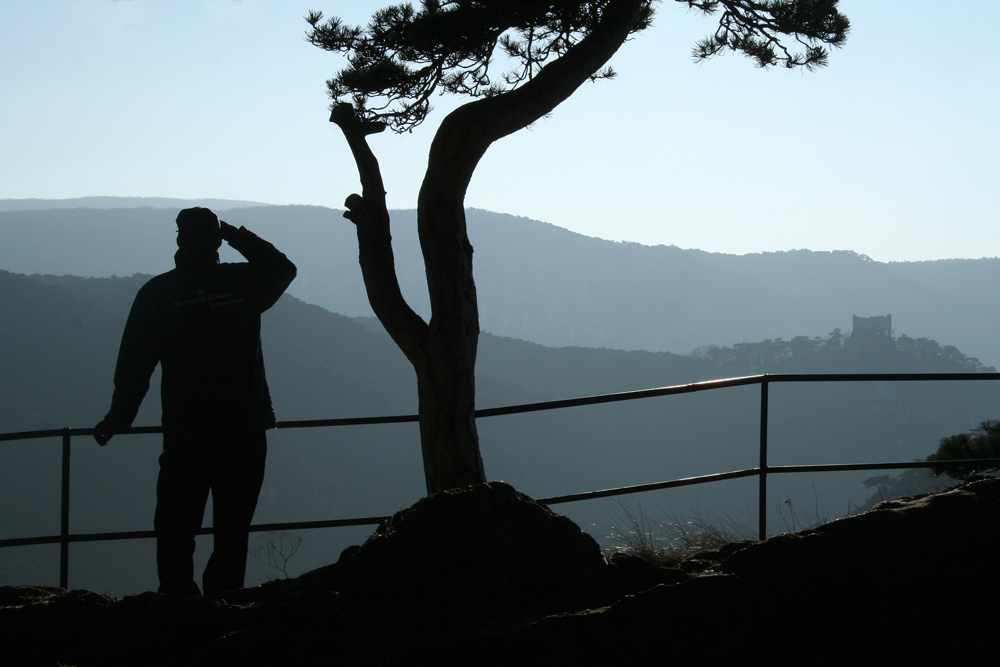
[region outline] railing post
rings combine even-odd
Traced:
[[[70,458],[71,428],[64,428],[62,434],[62,472],[61,495],[60,558],[60,587],[68,589],[68,562],[69,508]]]
[[[760,434],[759,439],[760,443],[759,462],[759,521],[759,540],[764,541],[767,533],[766,526],[766,502],[767,480],[767,444],[768,422],[768,377],[765,373],[761,379],[760,416]]]

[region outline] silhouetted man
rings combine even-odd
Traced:
[[[263,479],[266,450],[265,430],[276,425],[264,371],[260,337],[260,314],[273,305],[297,274],[295,266],[279,250],[244,228],[234,229],[207,208],[188,208],[178,214],[176,269],[152,278],[138,292],[124,329],[114,379],[115,387],[110,412],[95,428],[95,438],[102,446],[117,432],[130,426],[147,391],[152,370],[160,363],[163,440],[154,524],[157,536],[157,566],[161,592],[199,594],[193,575],[194,535],[201,525],[209,491],[213,498],[214,551],[202,576],[205,595],[244,586],[249,528]],[[218,249],[224,239],[249,261],[219,264]]]

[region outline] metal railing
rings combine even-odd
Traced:
[[[632,391],[477,410],[476,417],[483,418],[617,402],[760,384],[759,466],[748,469],[537,499],[541,503],[548,505],[610,497],[754,476],[758,477],[758,517],[759,539],[766,540],[766,506],[767,476],[771,474],[899,469],[946,466],[950,463],[924,461],[772,466],[768,464],[768,431],[769,385],[773,383],[858,382],[1000,381],[1000,373],[896,373],[892,374],[765,374]],[[60,547],[60,587],[68,588],[69,543],[113,540],[154,538],[155,530],[80,534],[69,534],[70,464],[71,437],[93,436],[94,428],[64,428],[0,434],[0,442],[55,437],[62,438],[62,479],[59,535],[0,540],[0,548],[58,543]],[[391,416],[278,422],[279,429],[349,426],[418,422],[418,415]],[[345,519],[259,524],[251,526],[251,532],[339,527],[379,524],[390,516],[374,516]],[[999,467],[1000,458],[955,461],[949,465]],[[162,427],[134,427],[121,434],[153,434],[162,432]],[[197,535],[212,534],[214,528],[201,528]]]

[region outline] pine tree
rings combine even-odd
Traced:
[[[475,423],[475,364],[479,331],[478,305],[464,211],[464,196],[478,162],[494,142],[543,118],[585,82],[614,77],[609,60],[629,37],[651,26],[656,0],[423,0],[418,10],[409,2],[380,9],[364,28],[310,12],[308,38],[315,46],[347,56],[348,65],[327,82],[333,102],[331,117],[345,136],[359,171],[363,194],[347,197],[345,216],[357,226],[362,277],[374,312],[415,369],[418,382],[420,431],[427,490],[431,493],[486,481]],[[827,45],[841,46],[850,23],[837,9],[837,0],[676,0],[701,13],[719,16],[718,29],[694,46],[694,59],[704,60],[726,51],[742,52],[762,67],[816,68],[827,64]],[[418,232],[427,273],[431,317],[426,323],[402,298],[395,272],[384,189],[379,165],[365,138],[386,128],[403,133],[427,119],[432,95],[444,92],[472,99],[443,118],[433,141],[417,205]]]

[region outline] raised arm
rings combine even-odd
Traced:
[[[281,252],[272,245],[244,227],[236,228],[221,220],[221,236],[248,261],[253,278],[254,286],[259,298],[259,308],[262,313],[272,306],[295,278],[297,273],[296,266]]]

